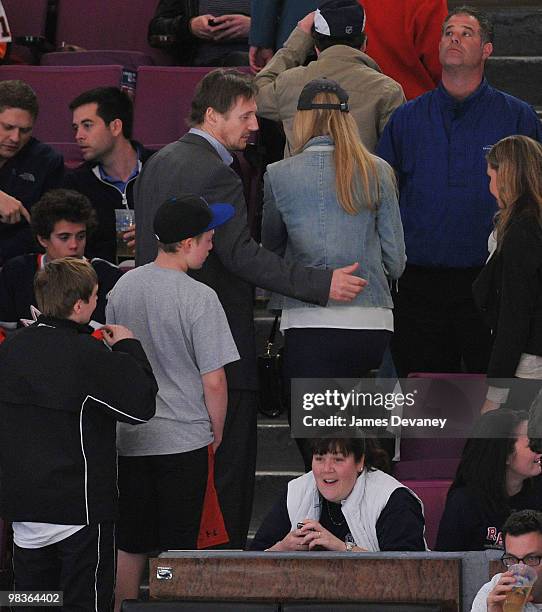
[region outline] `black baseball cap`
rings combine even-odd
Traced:
[[[366,18],[364,9],[357,0],[326,0],[320,4],[319,8],[315,11],[314,28],[317,33],[334,38],[348,38],[361,35],[364,31]]]
[[[348,101],[349,97],[347,92],[335,81],[327,78],[313,79],[305,85],[298,100],[297,110],[309,110],[321,108],[339,110],[345,113],[349,111]],[[316,95],[322,92],[328,92],[336,94],[340,103],[314,103],[313,101]]]
[[[209,205],[204,198],[193,194],[185,194],[170,198],[159,207],[156,213],[153,224],[154,232],[157,239],[164,244],[176,243],[188,238],[196,236],[204,232],[216,228],[225,223],[234,216],[235,210],[232,205],[225,203],[217,203]]]

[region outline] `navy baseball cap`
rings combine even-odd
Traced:
[[[223,203],[208,204],[204,198],[193,194],[184,194],[169,199],[159,207],[154,218],[153,227],[156,238],[163,244],[175,243],[221,226],[234,216],[235,210],[231,204]]]
[[[298,100],[297,110],[310,110],[319,108],[339,110],[345,113],[349,111],[348,101],[349,97],[347,92],[335,81],[327,78],[313,79],[305,85]],[[316,95],[322,92],[327,92],[336,94],[340,103],[314,103],[313,101]]]
[[[366,18],[364,9],[357,0],[326,0],[320,4],[319,8],[315,11],[314,28],[317,33],[334,38],[348,38],[361,35],[364,31]]]

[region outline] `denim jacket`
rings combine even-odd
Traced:
[[[404,239],[396,191],[390,167],[384,160],[374,156],[379,177],[380,199],[374,210],[369,209],[364,201],[360,201],[359,213],[355,215],[346,214],[337,199],[333,155],[334,146],[330,136],[319,136],[310,140],[299,154],[267,166],[265,183],[262,241],[263,246],[308,267],[333,269],[359,262],[357,273],[369,283],[350,305],[393,308],[388,279],[399,279],[404,269],[406,260]],[[309,308],[312,306],[292,298],[282,297],[282,308]],[[272,307],[281,307],[273,300]]]

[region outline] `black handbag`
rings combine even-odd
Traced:
[[[264,415],[272,418],[276,418],[283,412],[282,389],[281,364],[281,351],[275,349],[275,341],[279,318],[280,315],[276,315],[272,327],[267,344],[265,353],[257,357],[257,362],[259,382],[259,411]]]

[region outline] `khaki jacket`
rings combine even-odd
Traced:
[[[317,78],[327,77],[337,81],[349,94],[350,110],[358,126],[362,141],[370,151],[374,152],[381,133],[394,110],[406,101],[402,88],[397,82],[381,73],[379,67],[368,55],[351,47],[340,45],[333,46],[321,52],[317,60],[310,63],[306,66],[302,65],[313,46],[312,37],[296,27],[282,48],[278,51],[267,65],[255,78],[259,91],[257,95],[258,114],[263,117],[283,123],[287,141],[284,156],[292,155],[293,122],[300,93],[306,83]]]

